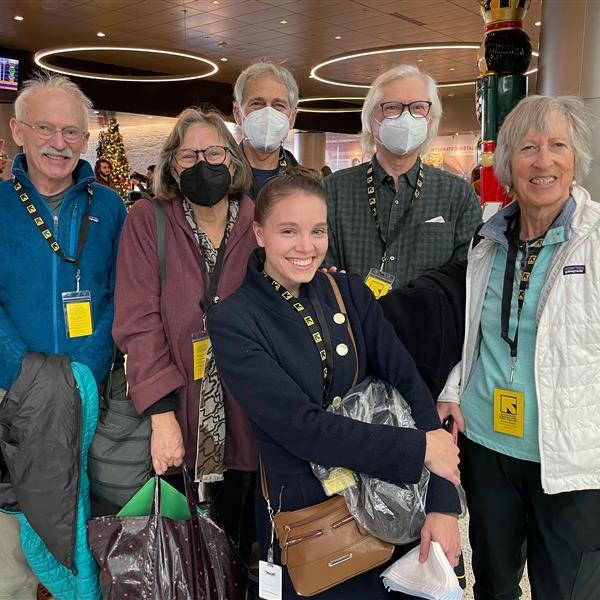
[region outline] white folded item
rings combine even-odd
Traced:
[[[384,571],[381,577],[386,588],[390,591],[402,592],[411,595],[431,600],[461,600],[463,593],[456,576],[439,543],[431,542],[429,555],[427,561],[420,563],[419,558],[420,545],[414,548]]]

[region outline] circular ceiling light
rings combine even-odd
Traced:
[[[354,59],[370,56],[416,51],[459,50],[477,50],[481,48],[481,43],[466,43],[459,42],[455,43],[446,43],[399,46],[356,52],[332,58],[313,67],[310,72],[310,77],[324,83],[346,87],[370,89],[370,85],[334,80],[319,76],[318,71],[327,66]],[[438,88],[469,86],[476,84],[476,80],[469,80],[467,81],[445,82],[436,84]],[[529,75],[537,72],[537,67],[526,72],[525,75]],[[539,57],[539,52],[532,52],[532,56]]]
[[[298,112],[313,113],[353,113],[362,111],[362,107],[352,108],[306,108],[298,106]],[[356,100],[364,101],[365,97],[343,97],[314,97],[300,98],[298,101],[298,105],[304,103],[334,101],[358,101]]]
[[[152,48],[108,46],[69,46],[39,50],[34,56],[35,63],[42,68],[65,75],[79,77],[102,80],[134,82],[165,82],[184,81],[208,77],[218,72],[218,65],[205,58],[192,54],[176,51]],[[55,66],[44,60],[48,57],[71,53],[79,53],[81,52],[128,52],[167,55],[190,59],[207,65],[211,70],[204,73],[193,73],[181,75],[148,76],[122,75],[107,73],[94,73]]]

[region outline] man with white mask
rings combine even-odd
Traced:
[[[236,123],[242,128],[243,139],[242,146],[244,153],[252,168],[253,176],[253,186],[249,196],[255,198],[262,185],[271,177],[279,174],[289,166],[295,166],[299,163],[290,152],[284,149],[282,145],[295,121],[299,94],[297,84],[289,69],[271,62],[255,61],[239,74],[234,86],[234,99],[233,112]]]
[[[399,65],[376,77],[365,99],[361,115],[362,127],[361,140],[366,156],[376,150],[370,161],[335,173],[325,180],[328,203],[329,248],[325,264],[360,274],[377,297],[405,284],[427,270],[438,268],[451,261],[466,259],[468,245],[481,219],[481,209],[471,186],[457,176],[424,164],[421,158],[437,134],[442,108],[434,80],[414,66]]]

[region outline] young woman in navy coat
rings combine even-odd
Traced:
[[[321,184],[300,167],[267,182],[257,198],[254,229],[260,249],[251,257],[244,285],[210,312],[208,327],[221,377],[237,401],[247,413],[254,427],[274,506],[283,487],[281,510],[290,511],[321,503],[327,499],[320,482],[313,476],[309,462],[327,466],[340,466],[396,483],[417,482],[425,464],[432,472],[426,503],[427,517],[421,533],[421,556],[425,560],[431,539],[439,542],[454,566],[461,551],[456,515],[460,508],[455,485],[459,483],[458,452],[449,434],[442,430],[433,401],[414,364],[367,287],[357,275],[335,274],[356,342],[359,365],[358,382],[370,373],[394,385],[409,403],[418,429],[406,429],[363,423],[329,413],[323,408],[323,369],[318,349],[303,318],[271,283],[276,281],[294,295],[318,324],[310,293],[317,296],[331,336],[330,352],[333,365],[328,402],[336,396],[343,397],[351,387],[355,369],[355,360],[346,324],[342,321],[334,294],[326,275],[317,272],[327,250],[326,203]],[[313,597],[330,600],[373,599],[388,597],[379,577],[381,567],[365,573]],[[262,559],[266,557],[271,532],[265,504],[259,489],[257,495],[258,533]],[[283,572],[283,599],[298,598],[284,567]],[[281,560],[276,541],[275,562]]]

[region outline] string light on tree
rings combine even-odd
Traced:
[[[115,189],[123,199],[127,199],[127,192],[129,191],[130,171],[121,133],[116,119],[110,118],[107,131],[100,131],[97,149],[97,158],[104,158],[111,162],[112,168],[111,180]]]

